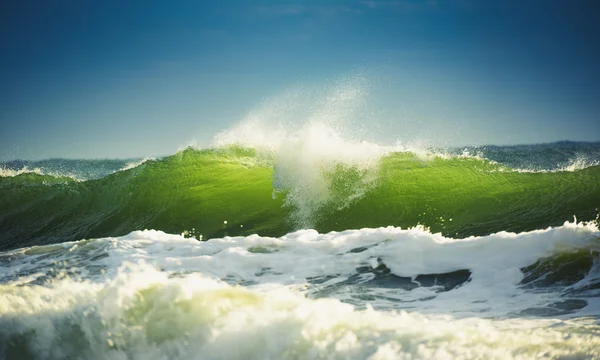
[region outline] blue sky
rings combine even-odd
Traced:
[[[363,119],[373,129],[371,135],[382,142],[421,140],[441,145],[536,143],[563,140],[600,141],[600,22],[596,21],[599,7],[593,0],[553,0],[491,1],[487,0],[247,1],[102,1],[80,0],[49,1],[7,0],[0,4],[0,159],[65,157],[74,158],[104,158],[167,155],[193,141],[207,145],[215,134],[232,126],[264,101],[292,87],[316,88],[359,71],[368,83],[370,116]]]

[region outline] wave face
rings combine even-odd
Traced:
[[[215,237],[259,234],[278,237],[296,229],[311,228],[321,232],[368,227],[394,226],[407,227],[422,225],[450,237],[491,234],[500,231],[518,232],[560,225],[574,217],[585,222],[596,218],[600,204],[600,166],[593,166],[573,171],[526,172],[513,170],[504,165],[481,158],[378,150],[357,160],[336,160],[310,155],[309,159],[238,147],[227,147],[218,149],[202,150],[187,149],[167,158],[146,161],[135,167],[110,174],[98,179],[79,181],[66,177],[24,172],[15,176],[0,177],[0,249],[6,249],[107,236],[120,236],[139,229],[154,229],[206,239]]]

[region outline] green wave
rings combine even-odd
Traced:
[[[320,202],[311,202],[310,213],[299,222],[299,205],[293,199],[303,194],[294,189],[274,187],[278,167],[276,155],[260,153],[252,149],[233,147],[226,149],[195,150],[187,149],[164,159],[146,162],[135,168],[115,173],[100,179],[78,182],[71,179],[29,173],[0,179],[0,249],[5,249],[98,237],[119,236],[134,230],[153,228],[171,233],[183,233],[204,239],[226,235],[248,235],[254,233],[277,237],[307,224],[321,232],[367,227],[393,226],[410,227],[420,224],[453,237],[487,234],[500,231],[523,231],[558,225],[576,216],[578,220],[594,220],[600,206],[600,166],[569,172],[550,172],[528,173],[516,172],[491,162],[474,158],[424,158],[412,153],[394,153],[381,158],[377,166],[367,169],[340,164],[322,170],[328,196]]]

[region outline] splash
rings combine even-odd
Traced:
[[[378,160],[383,156],[400,148],[384,146],[362,140],[360,135],[365,133],[367,126],[357,125],[361,123],[362,107],[365,103],[367,92],[366,80],[362,77],[354,77],[345,79],[325,88],[290,91],[280,96],[265,102],[262,107],[249,113],[247,117],[230,130],[219,134],[214,138],[214,145],[220,147],[233,145],[254,148],[274,154],[275,159],[273,184],[277,191],[285,193],[287,204],[295,209],[295,220],[296,226],[308,228],[312,225],[315,212],[321,207],[334,199],[339,207],[347,206],[352,200],[357,198],[374,184],[377,177]],[[345,203],[340,197],[333,199],[332,184],[331,178],[338,176],[357,176],[352,193],[344,193]],[[347,170],[353,175],[336,174],[336,172]]]

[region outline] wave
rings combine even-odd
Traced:
[[[303,163],[303,158],[279,156],[254,149],[235,147],[201,150],[188,149],[160,160],[145,162],[134,168],[114,173],[99,179],[79,182],[35,174],[23,174],[9,178],[0,178],[1,205],[4,210],[0,216],[0,243],[4,249],[106,236],[120,236],[135,230],[150,228],[176,233],[189,232],[206,239],[226,235],[248,235],[254,233],[279,236],[300,228],[314,228],[321,232],[366,227],[423,225],[446,235],[459,237],[488,234],[500,231],[524,231],[559,225],[575,216],[581,220],[592,220],[597,216],[600,203],[600,168],[596,166],[572,172],[526,173],[500,171],[503,167],[492,162],[475,158],[424,156],[410,152],[396,152],[363,162],[323,160],[322,153],[316,152],[316,161]]]
[[[30,168],[26,166],[24,167],[16,170],[7,168],[0,168],[0,177],[12,177],[28,173],[42,174],[41,168],[37,168],[31,169]]]
[[[101,178],[121,170],[125,170],[139,165],[145,161],[151,160],[152,158],[139,159],[104,159],[100,160],[76,159],[52,159],[31,161],[23,160],[16,160],[0,163],[0,177],[12,177],[27,173],[34,173],[40,175],[44,175],[63,178],[69,178],[79,181],[83,181]]]
[[[591,167],[600,165],[600,143],[596,142],[579,142],[563,141],[551,143],[523,145],[503,146],[487,146],[469,147],[445,150],[452,156],[462,155],[465,156],[472,156],[491,161],[506,166],[508,171],[531,172],[554,172],[575,171]]]
[[[216,136],[212,148],[183,150],[161,159],[15,161],[2,164],[0,191],[0,358],[47,359],[189,359],[201,356],[212,359],[315,358],[402,359],[461,358],[599,358],[600,270],[600,143],[572,143],[454,148],[423,146],[420,142],[388,144],[372,141],[368,107],[364,107],[365,89],[358,77],[335,84],[318,93],[289,92],[266,102],[233,128]]]

